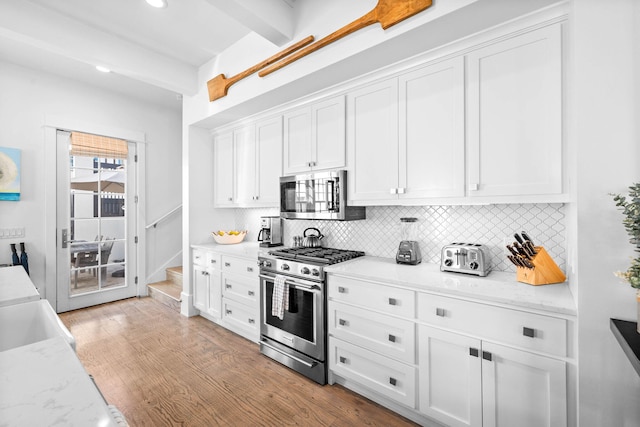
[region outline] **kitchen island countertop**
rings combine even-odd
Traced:
[[[102,397],[68,343],[62,338],[58,337],[0,352],[0,384],[0,423],[19,426],[53,425],[76,426],[116,426],[117,424]]]
[[[41,299],[39,293],[22,266],[19,265],[10,267],[0,268],[0,307],[10,305],[37,300]]]
[[[360,279],[422,291],[476,300],[486,302],[539,310],[561,314],[576,315],[575,303],[567,283],[534,286],[517,282],[514,273],[492,271],[487,277],[481,277],[459,273],[441,272],[437,264],[423,263],[415,266],[395,263],[395,259],[365,256],[348,261],[328,266],[324,270],[330,275],[336,275]]]

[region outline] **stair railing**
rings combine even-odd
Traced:
[[[160,218],[146,226],[145,229],[156,228],[158,224],[166,219],[174,213],[182,209],[182,204],[181,204],[162,216]]]

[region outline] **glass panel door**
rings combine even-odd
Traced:
[[[103,158],[86,155],[74,155],[70,153],[64,141],[59,141],[58,158],[58,226],[60,234],[60,243],[58,251],[58,312],[102,303],[136,295],[136,286],[129,276],[129,272],[135,272],[130,259],[135,256],[135,250],[131,250],[131,236],[135,234],[135,214],[134,201],[135,185],[135,163],[127,159]],[[133,143],[133,150],[129,150],[129,158],[135,150]]]

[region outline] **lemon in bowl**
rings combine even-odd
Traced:
[[[223,230],[218,230],[211,233],[216,243],[221,244],[236,244],[242,242],[247,234],[247,230],[238,231],[240,230],[231,230],[227,231]]]

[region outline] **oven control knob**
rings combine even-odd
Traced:
[[[272,267],[272,262],[267,260],[265,261],[264,261],[263,265],[266,267]]]
[[[472,270],[477,270],[479,266],[477,262],[471,262],[470,265],[469,265]]]
[[[302,267],[301,272],[301,274],[305,274],[306,275],[310,274],[310,271],[308,267]]]
[[[282,264],[281,269],[285,271],[288,271],[290,268],[288,264]]]
[[[312,275],[315,276],[319,276],[320,274],[319,270],[317,269],[313,269],[312,271]]]
[[[445,265],[449,267],[453,264],[452,259],[446,259],[445,261]]]

